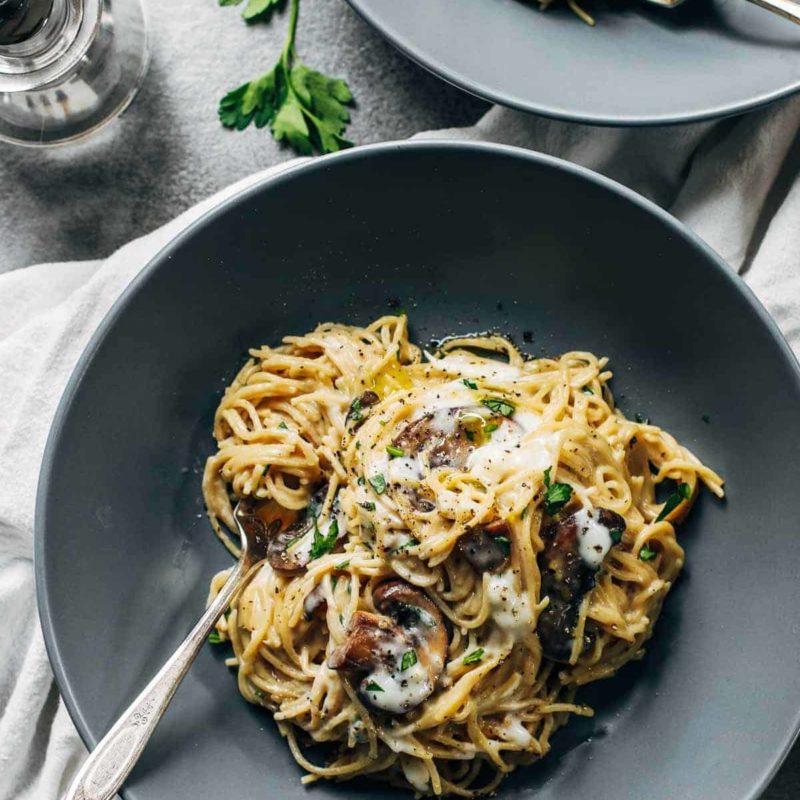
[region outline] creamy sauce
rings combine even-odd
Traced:
[[[494,383],[506,383],[513,382],[521,378],[522,374],[519,369],[503,362],[474,359],[466,355],[458,354],[449,355],[439,360],[426,351],[426,358],[439,369],[446,373],[459,375],[477,381],[484,380]]]
[[[594,510],[590,508],[583,508],[575,514],[580,555],[585,564],[593,568],[598,568],[611,548],[613,543],[609,529],[596,518]]]
[[[393,714],[401,714],[418,705],[430,695],[433,689],[428,671],[419,660],[406,670],[400,670],[400,661],[402,653],[397,652],[395,666],[381,665],[362,680],[361,691],[369,698],[372,705]],[[368,687],[377,685],[381,690]]]
[[[486,485],[495,485],[500,483],[511,475],[523,472],[537,471],[542,472],[553,465],[560,447],[561,435],[555,432],[542,435],[524,435],[520,428],[505,422],[493,433],[490,441],[474,451],[468,461],[469,472]]]
[[[421,793],[427,793],[429,789],[430,777],[428,771],[423,762],[417,759],[401,758],[401,764],[404,775],[411,786]]]
[[[502,573],[489,575],[485,584],[492,616],[496,624],[515,638],[522,638],[533,630],[533,615],[528,596],[522,591],[519,581],[513,571],[508,570]]]
[[[504,718],[502,725],[498,726],[498,734],[503,740],[521,747],[528,747],[532,741],[532,737],[530,733],[524,726],[520,720],[514,717],[508,716]]]

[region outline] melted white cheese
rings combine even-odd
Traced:
[[[426,352],[427,358],[439,369],[447,373],[458,375],[477,381],[483,380],[493,383],[508,383],[519,379],[523,376],[519,369],[503,362],[482,360],[462,354],[453,354],[440,359]]]
[[[503,740],[524,748],[530,745],[532,738],[531,734],[524,726],[520,720],[514,717],[508,716],[504,718],[502,725],[498,726],[498,734]]]
[[[522,638],[533,630],[533,615],[528,596],[521,589],[519,581],[512,570],[508,570],[502,573],[488,575],[485,587],[488,596],[491,614],[496,624],[515,638]]]
[[[400,670],[399,661],[402,656],[398,654],[396,666],[381,665],[367,676],[361,683],[361,691],[369,697],[373,706],[394,714],[400,714],[418,705],[429,696],[432,690],[429,671],[418,661],[406,670]],[[380,689],[368,689],[372,685],[377,685]]]
[[[504,423],[493,433],[490,441],[475,450],[469,457],[468,466],[469,472],[486,485],[499,484],[513,474],[535,471],[542,472],[553,464],[560,448],[561,436],[555,432],[542,435],[524,435],[520,428],[512,424]]]
[[[580,555],[585,564],[594,568],[598,568],[611,548],[613,543],[609,529],[596,518],[596,512],[590,508],[583,508],[575,514]]]
[[[417,759],[401,758],[401,764],[404,775],[411,786],[421,793],[427,793],[429,788],[430,778],[428,771],[423,762]]]

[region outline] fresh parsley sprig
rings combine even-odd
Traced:
[[[352,102],[352,93],[344,80],[329,77],[306,66],[296,57],[295,42],[300,0],[290,0],[290,15],[285,43],[279,60],[269,72],[232,90],[221,99],[218,110],[219,119],[223,126],[241,131],[253,123],[259,128],[268,126],[277,142],[285,141],[300,154],[309,155],[313,152],[331,153],[353,146],[343,135],[350,116],[346,106]],[[278,6],[281,0],[249,0],[243,15],[248,20],[264,14]],[[235,4],[234,0],[226,0],[225,5]]]

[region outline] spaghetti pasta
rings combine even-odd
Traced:
[[[646,421],[631,421],[615,408],[606,358],[574,351],[557,358],[528,359],[507,340],[496,335],[450,339],[428,354],[408,341],[406,316],[384,316],[365,328],[326,323],[304,336],[287,336],[279,347],[257,347],[225,393],[213,422],[218,451],[208,459],[202,486],[212,526],[231,551],[232,501],[248,497],[270,540],[269,556],[259,563],[218,627],[219,638],[231,642],[240,691],[247,700],[270,708],[308,782],[370,774],[425,794],[472,796],[494,790],[505,773],[547,755],[551,734],[573,714],[593,714],[574,699],[578,686],[608,676],[642,653],[665,597],[682,567],[684,555],[673,528],[690,509],[701,483],[721,498],[723,480],[666,432]],[[211,581],[212,598],[229,573],[225,569]],[[656,498],[656,487],[672,484],[667,501]],[[309,744],[327,745],[322,756],[308,750]]]

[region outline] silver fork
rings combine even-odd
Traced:
[[[241,541],[241,556],[222,588],[195,626],[169,659],[93,750],[64,796],[63,800],[111,800],[137,762],[154,730],[168,706],[177,688],[185,676],[216,622],[243,586],[243,580],[252,566],[262,559],[266,550],[263,526],[256,523],[253,507],[243,499],[234,510],[234,516]]]
[[[748,0],[748,1],[797,24],[800,24],[800,3],[793,0]],[[671,8],[681,5],[686,0],[644,0],[647,2],[661,6]]]

